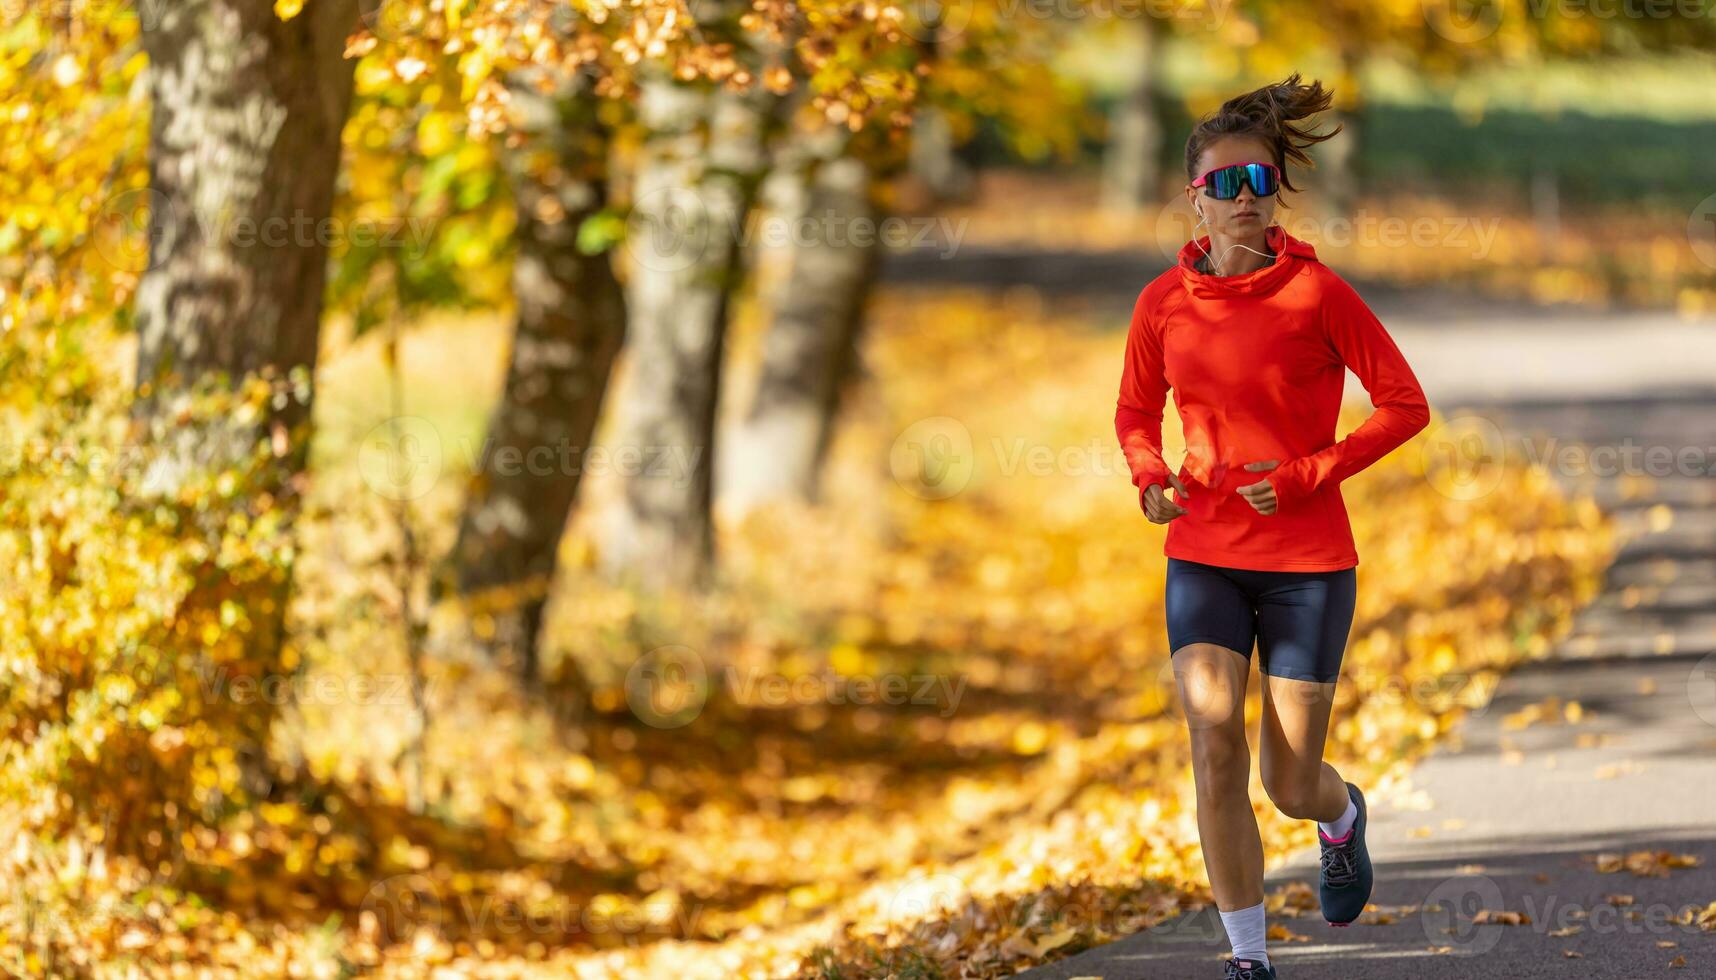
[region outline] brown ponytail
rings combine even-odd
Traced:
[[[1327,140],[1342,131],[1339,125],[1327,133],[1313,133],[1308,125],[1293,124],[1328,109],[1332,103],[1332,92],[1315,79],[1308,84],[1302,83],[1300,74],[1296,72],[1282,82],[1265,86],[1228,100],[1214,113],[1204,118],[1194,128],[1186,145],[1186,167],[1189,179],[1196,179],[1199,158],[1210,143],[1227,136],[1254,136],[1271,146],[1275,164],[1280,169],[1282,186],[1295,192],[1287,165],[1289,161],[1308,168],[1315,165],[1306,151],[1311,145]]]

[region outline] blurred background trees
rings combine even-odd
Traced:
[[[489,423],[487,453],[512,453],[535,462],[535,447],[588,447],[608,388],[613,363],[626,332],[626,303],[600,223],[611,211],[609,164],[612,124],[603,121],[597,80],[580,70],[547,80],[541,92],[534,80],[555,69],[519,68],[507,91],[518,118],[504,156],[516,214],[512,290],[516,319],[506,381]],[[474,473],[450,563],[461,595],[476,601],[488,594],[495,624],[487,639],[501,655],[517,657],[517,668],[528,680],[536,677],[535,647],[561,532],[577,498],[581,469],[531,466]]]

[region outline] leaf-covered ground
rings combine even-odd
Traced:
[[[388,413],[377,340],[332,344],[325,376],[314,515],[304,534],[289,660],[298,670],[273,690],[285,708],[274,751],[302,791],[185,842],[183,863],[147,874],[85,846],[52,863],[21,845],[13,857],[0,960],[26,973],[42,968],[39,915],[60,916],[84,941],[56,970],[173,976],[894,976],[993,977],[1133,931],[1205,898],[1185,735],[1173,701],[1160,608],[1162,531],[1140,517],[1110,429],[1122,333],[1029,296],[885,295],[820,507],[774,510],[722,526],[726,581],[703,599],[642,601],[593,578],[587,519],[574,523],[550,616],[550,673],[574,662],[591,689],[585,700],[564,680],[533,701],[470,651],[481,614],[427,603],[424,568],[400,562],[399,508],[363,442]],[[1539,473],[1510,467],[1506,491],[1460,502],[1415,441],[1345,485],[1362,559],[1359,604],[1328,756],[1346,775],[1383,793],[1508,663],[1540,654],[1592,590],[1610,544],[1606,524],[1590,502],[1564,500]],[[442,448],[442,469],[408,510],[425,555],[444,549],[504,349],[500,320],[428,322],[404,342],[405,409]],[[1273,858],[1312,841],[1310,824],[1283,819],[1253,787],[1267,850]],[[424,712],[411,699],[407,624],[425,615]],[[923,444],[952,467],[927,479],[914,463]],[[27,895],[42,874],[61,882],[34,910]],[[743,365],[756,338],[748,319],[734,354]],[[589,487],[592,513],[612,484],[596,472]]]

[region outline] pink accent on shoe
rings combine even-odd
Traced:
[[[1345,834],[1338,838],[1334,838],[1330,837],[1319,828],[1318,833],[1320,838],[1324,841],[1331,844],[1339,844],[1344,843],[1351,839],[1353,832],[1352,828]]]
[[[1328,922],[1329,927],[1338,927],[1343,928],[1350,927],[1351,923],[1344,923]]]

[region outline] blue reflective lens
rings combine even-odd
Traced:
[[[1272,195],[1278,190],[1273,168],[1261,163],[1250,163],[1221,168],[1208,174],[1205,183],[1206,194],[1217,199],[1227,200],[1237,197],[1240,192],[1242,181],[1248,182],[1256,196],[1264,197]]]

